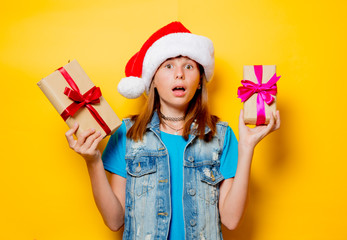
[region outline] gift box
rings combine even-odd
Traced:
[[[258,125],[268,124],[270,120],[270,114],[276,111],[276,102],[277,86],[276,82],[279,80],[280,76],[276,76],[276,65],[251,65],[249,66],[244,66],[243,71],[243,79],[241,82],[243,86],[238,88],[238,96],[244,104],[244,118],[245,124]]]
[[[77,137],[86,130],[93,127],[96,131],[100,131],[103,137],[113,134],[121,124],[120,120],[107,102],[101,94],[100,88],[96,87],[76,60],[74,60],[57,70],[37,83],[40,88],[60,115],[70,128],[74,127],[75,122],[79,122],[79,127],[76,133]]]

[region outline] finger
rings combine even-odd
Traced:
[[[95,149],[93,150],[97,149],[98,146],[101,141],[102,141],[103,137],[100,133],[100,136],[94,140],[90,148],[91,149]]]
[[[95,129],[89,129],[87,130],[81,134],[77,140],[76,146],[79,147],[83,145],[88,137],[95,132]]]
[[[273,129],[275,121],[274,118],[273,112],[271,112],[270,117],[270,121],[268,125],[266,127],[264,133],[266,135]]]
[[[243,115],[243,109],[240,110],[239,121],[239,125],[241,126],[245,125],[244,120],[244,116],[243,118],[244,113]]]
[[[272,114],[274,121],[273,125],[270,131],[271,132],[276,130],[277,124],[277,112],[273,112]]]
[[[280,121],[281,123],[280,118],[280,114],[278,110],[276,112],[276,125],[275,130],[279,129],[280,127]]]
[[[95,140],[99,137],[100,137],[101,133],[99,130],[98,132],[96,132],[89,136],[88,137],[83,145],[83,148],[86,150],[90,148],[91,148],[92,145]]]
[[[66,137],[70,147],[72,148],[75,145],[76,141],[73,137],[73,134],[76,133],[77,130],[79,126],[77,122],[76,122],[72,128],[68,130],[65,134]]]
[[[69,129],[66,133],[66,136],[70,136],[71,135],[72,136],[77,130],[79,126],[77,122],[76,122],[73,127]]]

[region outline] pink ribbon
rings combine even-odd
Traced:
[[[277,93],[277,87],[276,83],[281,76],[276,76],[276,73],[272,76],[268,82],[262,85],[263,71],[263,65],[254,65],[254,69],[258,84],[255,83],[249,80],[241,80],[242,86],[238,88],[238,96],[241,100],[241,102],[244,102],[250,98],[253,94],[258,93],[257,100],[257,119],[256,126],[260,125],[265,124],[266,117],[265,114],[265,107],[264,102],[270,105],[274,102],[274,97]]]

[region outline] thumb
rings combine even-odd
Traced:
[[[240,112],[239,119],[242,123],[243,121],[243,109],[240,109]]]
[[[240,110],[239,121],[239,126],[244,126],[245,124],[243,114],[244,116],[243,111],[243,109]]]

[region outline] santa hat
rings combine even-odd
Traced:
[[[193,34],[179,22],[172,22],[157,31],[146,41],[142,47],[128,62],[125,69],[125,73],[126,77],[121,80],[118,85],[118,90],[125,98],[135,98],[140,97],[145,90],[148,92],[152,79],[158,68],[163,62],[169,58],[180,56],[186,56],[203,66],[207,81],[212,79],[214,68],[214,49],[212,41],[206,37]]]

